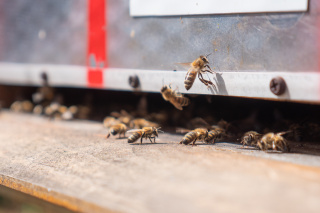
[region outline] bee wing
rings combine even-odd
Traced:
[[[182,106],[178,103],[173,101],[170,101],[175,107],[176,108],[180,110],[183,110]]]
[[[293,131],[286,131],[284,132],[280,132],[275,135],[281,136],[292,132]]]
[[[179,67],[183,67],[183,68],[188,70],[191,66],[192,63],[190,62],[186,63],[176,63],[174,64],[181,66]]]
[[[130,129],[132,130],[128,130],[127,133],[131,133],[140,131],[144,131],[141,129]]]

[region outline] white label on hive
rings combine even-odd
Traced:
[[[215,14],[249,13],[277,12],[292,12],[307,11],[308,7],[308,0],[130,0],[130,16],[160,16],[183,15]]]

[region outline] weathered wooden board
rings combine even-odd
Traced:
[[[142,145],[136,144],[129,145],[125,139],[114,139],[106,140],[104,136],[106,132],[100,123],[77,121],[68,122],[56,121],[24,114],[15,114],[5,111],[0,113],[0,183],[11,188],[15,189],[76,211],[95,212],[207,212],[318,212],[320,208],[320,157],[316,154],[270,154],[254,150],[244,149],[238,144],[220,143],[213,145],[201,145],[194,147],[177,144],[181,136],[166,134],[160,135],[157,145],[146,142]]]

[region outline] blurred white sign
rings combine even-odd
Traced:
[[[308,7],[308,0],[130,0],[130,16],[159,16],[182,15],[212,14],[221,14],[244,13],[252,13],[275,12],[290,12],[307,11]]]

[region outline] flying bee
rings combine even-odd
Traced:
[[[141,138],[140,143],[141,145],[142,143],[143,138],[149,138],[150,142],[155,144],[155,138],[159,136],[158,135],[159,132],[164,132],[160,130],[160,127],[145,127],[141,129],[134,129],[127,132],[133,132],[133,133],[128,139],[128,143],[132,143],[137,141],[140,137]],[[154,139],[153,143],[152,141],[152,137]]]
[[[131,127],[129,128],[136,129],[142,129],[144,127],[159,127],[159,124],[153,122],[140,118],[136,119],[135,119],[131,121],[129,125]]]
[[[127,126],[125,124],[121,123],[118,124],[114,125],[109,129],[109,133],[107,134],[106,138],[109,138],[111,134],[114,135],[120,134],[119,135],[119,139],[122,133],[125,138],[125,134],[127,130]]]
[[[166,85],[162,87],[161,90],[162,97],[167,101],[168,101],[172,104],[178,109],[181,110],[183,110],[182,106],[188,106],[190,102],[189,98],[185,97],[181,94],[177,92],[174,90],[172,90],[170,85],[168,86]]]
[[[207,138],[208,134],[208,130],[204,128],[198,128],[194,130],[187,133],[182,139],[179,143],[179,144],[183,144],[187,145],[191,143],[192,141],[192,146],[194,146],[196,141],[199,140],[205,140]]]
[[[284,152],[289,152],[290,150],[290,148],[286,140],[282,135],[289,133],[287,132],[280,132],[276,134],[274,133],[268,133],[266,134],[258,141],[256,146],[261,150],[265,151],[270,150],[274,150]]]
[[[243,136],[241,140],[242,145],[243,143],[243,148],[245,145],[256,146],[259,140],[260,140],[262,136],[263,135],[259,133],[254,131],[250,131],[246,132]]]
[[[178,63],[184,66],[189,66],[188,72],[187,73],[185,77],[184,85],[187,91],[188,90],[192,87],[192,86],[198,74],[198,76],[199,80],[209,88],[211,86],[215,88],[217,86],[210,81],[204,79],[202,74],[208,72],[212,74],[215,73],[210,67],[208,64],[209,64],[209,62],[207,58],[210,54],[206,56],[202,56],[202,55],[191,63]]]
[[[204,139],[206,143],[210,143],[214,144],[217,138],[218,139],[222,137],[222,135],[226,132],[221,128],[216,128],[214,129],[209,131],[207,137]]]

